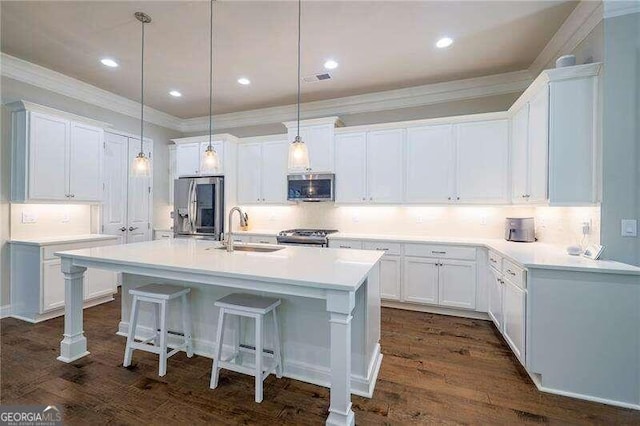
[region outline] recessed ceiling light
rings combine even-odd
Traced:
[[[325,69],[333,69],[337,68],[339,64],[334,60],[332,59],[328,59],[324,64]]]
[[[170,95],[174,97],[180,97],[182,96],[181,92],[180,92],[176,90],[173,90],[169,92]]]
[[[436,47],[441,48],[445,48],[451,46],[454,40],[448,37],[443,37],[439,39],[436,44]]]
[[[118,67],[118,63],[114,60],[109,58],[103,58],[102,60],[101,58],[101,63],[106,66],[109,67],[113,68]]]
[[[242,85],[248,85],[252,82],[247,78],[243,77],[237,80],[238,83]]]

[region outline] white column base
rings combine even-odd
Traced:
[[[91,353],[87,351],[87,339],[82,335],[79,335],[71,337],[65,335],[63,339],[60,344],[60,356],[56,359],[66,363],[70,363]]]
[[[330,412],[325,424],[332,426],[355,426],[355,417],[354,413],[351,409],[351,402],[347,413],[340,413],[336,411],[329,410]]]

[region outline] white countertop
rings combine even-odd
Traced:
[[[344,249],[319,249],[306,247],[286,247],[274,252],[245,252],[237,251],[230,253],[215,248],[221,246],[220,242],[192,239],[172,239],[113,246],[99,247],[55,253],[63,257],[88,260],[97,260],[112,264],[159,269],[234,278],[249,279],[324,289],[356,290],[382,256],[382,252]]]
[[[461,245],[487,248],[495,251],[526,268],[548,269],[640,275],[640,267],[607,260],[593,260],[580,256],[572,256],[567,254],[564,247],[539,242],[531,243],[510,242],[502,239],[466,238],[425,236],[389,235],[335,233],[330,235],[328,239],[339,239],[385,241],[391,241],[405,243],[429,243],[438,244]]]
[[[283,229],[278,230],[260,229],[252,229],[245,231],[238,229],[234,229],[233,234],[235,235],[239,235],[262,236],[277,236],[282,230]]]
[[[71,243],[93,241],[109,240],[114,239],[114,240],[119,238],[118,236],[103,234],[83,234],[81,235],[72,235],[35,238],[15,239],[11,239],[9,243],[20,244],[42,246],[50,245]]]

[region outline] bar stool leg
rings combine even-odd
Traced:
[[[138,314],[139,301],[137,296],[133,296],[131,310],[127,340],[123,365],[125,368],[131,365],[132,356],[133,350],[132,345],[135,341],[135,336],[137,324]]]
[[[280,334],[278,321],[277,316],[277,309],[273,309],[272,313],[273,317],[274,333],[274,360],[276,363],[276,378],[282,378],[283,370],[281,355],[281,351]]]
[[[233,361],[236,364],[241,364],[240,360],[241,354],[240,346],[242,342],[241,337],[241,316],[237,315],[234,315],[234,343],[233,341],[234,346]]]
[[[262,372],[263,356],[263,325],[262,316],[260,315],[255,317],[256,324],[255,333],[255,400],[257,403],[261,403],[263,399],[263,376]]]
[[[186,353],[189,358],[193,357],[193,350],[192,331],[191,314],[189,302],[186,293],[181,296],[182,300],[182,313],[183,321],[184,343],[186,347]]]
[[[212,371],[210,383],[210,388],[214,389],[218,386],[219,370],[219,364],[221,355],[222,345],[223,332],[225,313],[225,308],[220,308],[219,314],[217,331],[216,336],[216,344],[213,363],[212,367]]]
[[[166,375],[167,363],[167,311],[167,301],[163,299],[160,303],[161,320],[160,341],[159,366],[159,376],[162,377]]]
[[[159,347],[160,345],[160,338],[161,322],[160,305],[157,303],[153,303],[155,320],[155,326],[154,335],[155,333],[154,345]]]

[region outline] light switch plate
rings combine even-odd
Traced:
[[[633,219],[622,219],[621,222],[621,236],[626,237],[637,237],[637,220]]]

